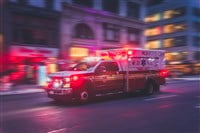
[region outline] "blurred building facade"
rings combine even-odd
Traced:
[[[61,51],[62,57],[72,60],[78,60],[86,56],[95,56],[95,50],[100,49],[120,48],[125,47],[143,47],[145,42],[144,33],[143,33],[145,26],[143,20],[145,13],[145,8],[144,1],[136,0],[75,0],[65,0],[63,7],[61,19]]]
[[[59,57],[60,40],[59,36],[60,28],[60,19],[61,5],[61,1],[57,0],[57,2],[53,0],[2,0],[1,3],[1,24],[2,28],[0,37],[1,39],[1,71],[5,71],[6,69],[10,69],[10,67],[15,68],[18,73],[12,76],[13,80],[22,78],[22,79],[26,80],[29,78],[33,78],[37,76],[35,70],[36,65],[40,63],[38,62],[49,60],[49,62]]]
[[[47,62],[52,66],[47,69],[54,71],[53,62],[58,59],[62,58],[65,60],[78,60],[86,56],[93,56],[96,49],[102,49],[128,47],[143,47],[145,43],[144,33],[143,32],[145,27],[144,24],[143,19],[145,15],[145,8],[144,1],[138,0],[3,0],[1,3],[1,33],[0,31],[1,53],[0,57],[1,63],[0,70],[3,71],[11,67],[17,69],[17,73],[11,76],[13,80],[22,78],[26,80],[30,78],[36,78],[36,73],[35,66],[42,62],[45,63]]]
[[[166,54],[166,59],[169,64],[173,64],[187,62],[191,62],[195,63],[200,61],[200,0],[149,0],[147,7],[147,15],[144,20],[147,24],[145,32],[146,37],[147,35],[147,41],[145,47],[149,49],[165,49],[167,53]]]

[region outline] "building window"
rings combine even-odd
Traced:
[[[54,0],[45,0],[45,8],[48,9],[53,9],[54,7]]]
[[[127,5],[127,17],[134,18],[135,19],[139,19],[140,15],[140,5],[136,3],[130,2],[128,2]]]
[[[149,29],[145,30],[145,35],[148,36],[152,36],[159,35],[163,32],[160,31],[162,31],[161,26],[156,26],[158,27],[147,28]]]
[[[193,14],[196,16],[200,16],[200,8],[193,8]]]
[[[200,37],[196,36],[193,38],[193,46],[200,47]]]
[[[200,32],[200,22],[194,22],[193,25],[193,30],[196,32]]]
[[[187,40],[185,36],[177,36],[179,37],[172,38],[168,38],[163,40],[163,47],[167,48],[171,47],[175,47],[186,46]]]
[[[89,7],[93,7],[93,0],[73,0],[73,3],[84,6]]]
[[[120,27],[117,25],[105,23],[103,23],[104,35],[104,40],[107,41],[112,41],[119,42],[120,38]]]
[[[184,16],[186,11],[186,8],[184,7],[180,7],[182,8],[176,8],[178,9],[164,11],[163,15],[163,19],[170,19],[176,17]]]
[[[161,48],[161,40],[150,40],[152,41],[147,41],[147,45],[146,43],[145,48],[150,49],[156,49]]]
[[[186,46],[187,42],[187,40],[185,36],[179,36],[175,38],[173,44],[174,42],[174,46],[177,47],[182,46]]]
[[[193,58],[196,60],[200,60],[200,51],[196,51],[194,54]]]
[[[18,3],[24,5],[26,5],[28,2],[28,0],[18,0]]]
[[[75,32],[73,36],[73,37],[83,39],[94,39],[94,34],[92,30],[87,24],[81,23],[76,25],[74,31],[75,29]]]
[[[159,13],[155,13],[157,14],[150,15],[146,17],[144,21],[147,23],[149,23],[159,21],[161,20],[161,14]]]
[[[186,60],[188,55],[188,53],[186,52],[170,52],[165,54],[165,59],[168,61],[175,61]]]
[[[27,44],[41,44],[39,45],[47,44],[48,40],[47,39],[47,34],[45,30],[45,29],[28,28],[25,27],[23,28],[14,28],[14,33],[13,31],[14,37],[14,41],[17,42]],[[15,36],[16,35],[18,36]]]
[[[170,38],[166,39],[164,39],[163,42],[163,47],[167,48],[172,47],[173,47],[173,43],[174,39]]]
[[[182,22],[180,23],[168,24],[163,26],[163,33],[171,33],[175,32],[184,31],[186,28],[186,24]]]
[[[18,43],[28,44],[51,45],[51,46],[56,45],[58,40],[57,35],[57,31],[55,27],[57,25],[55,21],[56,20],[51,20],[47,19],[39,18],[33,16],[25,15],[13,14],[12,33],[12,41]]]
[[[155,6],[160,4],[165,0],[148,0],[147,2],[147,6]]]
[[[102,0],[103,10],[108,11],[113,13],[117,13],[118,15],[119,11],[119,0]]]
[[[140,41],[140,35],[141,31],[138,29],[132,28],[128,28],[128,38],[127,39],[129,43],[132,43],[136,45],[139,45]]]

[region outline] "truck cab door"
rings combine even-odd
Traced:
[[[106,91],[108,88],[108,83],[109,85],[108,80],[108,73],[105,66],[105,62],[102,63],[96,68],[95,73],[94,79],[94,83],[97,93],[99,92],[100,93]]]
[[[108,89],[112,91],[121,91],[123,88],[124,82],[124,78],[123,73],[119,71],[119,67],[117,63],[118,62],[106,62],[107,71],[108,75],[108,83],[109,83],[108,85]]]

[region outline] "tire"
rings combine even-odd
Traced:
[[[84,103],[89,101],[89,93],[86,89],[82,89],[84,90],[80,91],[79,96],[79,100]]]
[[[93,97],[93,94],[90,90],[89,92],[89,88],[87,89],[88,88],[84,88],[80,90],[79,95],[79,101],[82,103],[87,103],[91,101],[92,101]]]
[[[154,94],[155,90],[155,84],[154,86],[153,82],[148,82],[146,87],[145,88],[145,95],[150,95]]]
[[[155,93],[156,92],[160,92],[160,85],[158,84],[154,84]]]

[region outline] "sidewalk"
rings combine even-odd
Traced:
[[[46,91],[42,88],[36,85],[31,85],[28,84],[24,85],[18,85],[11,88],[7,90],[5,90],[1,89],[1,85],[0,88],[0,96],[7,95],[23,94],[35,93],[39,93],[44,92]],[[194,75],[192,76],[187,76],[176,78],[168,78],[166,79],[168,83],[170,83],[183,80],[193,81],[198,80],[200,81],[200,76],[198,75]]]
[[[27,84],[23,85],[25,84],[21,85],[19,85],[12,87],[11,88],[6,90],[1,88],[1,85],[0,88],[0,96],[7,95],[23,94],[36,93],[37,93],[41,92],[39,93],[44,92],[46,91],[42,88],[36,85],[31,85]]]

